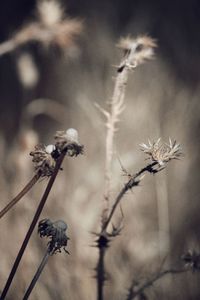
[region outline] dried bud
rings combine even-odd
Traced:
[[[40,237],[50,237],[50,241],[48,243],[48,250],[51,255],[56,253],[57,252],[61,252],[62,247],[63,248],[65,252],[69,253],[66,249],[67,243],[69,239],[65,233],[67,229],[67,225],[64,221],[60,220],[53,222],[49,219],[44,219],[40,221],[38,227],[38,232],[40,235]]]
[[[71,128],[66,131],[60,131],[56,132],[55,138],[56,142],[56,149],[57,149],[62,152],[62,151],[66,151],[66,155],[71,156],[76,156],[83,153],[83,145],[79,144],[78,138],[78,134],[77,130]]]
[[[175,142],[177,141],[172,142],[171,138],[170,140],[169,138],[169,144],[159,142],[161,141],[160,137],[156,142],[153,142],[149,141],[149,144],[140,144],[141,150],[142,151],[148,155],[150,159],[154,162],[156,162],[160,165],[158,166],[164,167],[166,163],[173,159],[180,159],[180,158],[182,155],[181,149],[180,145]]]
[[[64,17],[64,11],[59,2],[54,0],[41,0],[38,2],[37,9],[39,18],[41,22],[42,23],[47,27],[53,26],[59,23]]]
[[[54,170],[55,166],[55,161],[51,154],[54,150],[55,146],[51,145],[49,145],[46,147],[43,145],[36,145],[34,151],[30,152],[30,155],[34,157],[33,158],[32,160],[34,164],[36,173],[40,173],[42,177],[49,176],[51,176]]]
[[[182,255],[181,259],[184,261],[186,267],[190,268],[194,271],[200,271],[200,253],[198,253],[194,250],[189,250],[186,254]]]
[[[154,53],[154,48],[157,46],[155,40],[147,36],[140,36],[134,39],[129,37],[121,39],[118,45],[116,45],[124,51],[124,56],[123,60],[118,68],[118,72],[122,72],[125,67],[129,68],[127,69],[132,69],[143,63],[147,60],[151,59],[153,57]]]

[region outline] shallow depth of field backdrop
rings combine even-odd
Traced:
[[[65,159],[64,170],[57,180],[41,218],[62,219],[68,223],[69,247],[70,256],[62,254],[51,258],[32,294],[32,299],[60,299],[84,300],[95,299],[95,267],[97,260],[97,249],[93,247],[95,238],[92,232],[96,232],[99,228],[104,188],[105,126],[103,117],[95,106],[95,102],[104,107],[112,94],[115,70],[114,66],[120,62],[120,53],[115,46],[121,36],[148,34],[157,40],[158,46],[156,50],[155,59],[137,68],[129,77],[124,110],[115,140],[115,151],[113,167],[113,198],[121,188],[125,181],[118,158],[129,173],[134,173],[145,164],[143,153],[139,149],[139,144],[162,137],[163,140],[176,139],[183,147],[184,157],[181,161],[173,162],[157,176],[147,176],[139,187],[128,193],[122,202],[124,228],[120,236],[115,239],[106,255],[106,266],[108,278],[105,290],[105,299],[126,299],[127,289],[133,279],[137,280],[148,278],[164,265],[178,264],[182,254],[189,249],[200,250],[200,193],[199,176],[200,162],[199,154],[200,148],[200,101],[199,97],[200,87],[200,1],[144,1],[134,0],[86,1],[69,0],[63,2],[69,16],[82,19],[85,27],[73,46],[69,48],[64,54],[55,48],[46,48],[36,43],[29,43],[0,58],[0,203],[1,209],[19,191],[32,176],[33,168],[29,153],[38,142],[48,144],[52,142],[55,131],[73,127],[78,130],[81,142],[85,147],[85,154],[75,159]],[[46,182],[44,179],[0,221],[0,291],[3,287],[27,230]],[[148,299],[200,299],[199,274],[194,273],[166,277],[147,290]],[[7,40],[25,24],[35,17],[35,1],[15,0],[2,0],[0,4],[0,42]],[[43,255],[46,241],[40,239],[35,231],[12,285],[7,299],[20,299]],[[32,76],[33,84],[28,86],[23,77]],[[116,222],[120,216],[119,211],[115,218]]]

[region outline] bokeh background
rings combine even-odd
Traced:
[[[116,70],[115,66],[120,63],[121,54],[115,46],[121,36],[148,34],[157,40],[158,46],[156,50],[155,59],[139,67],[130,75],[126,93],[126,108],[122,115],[115,141],[115,152],[113,166],[112,199],[118,193],[126,180],[121,169],[119,158],[125,169],[130,173],[134,173],[145,165],[144,156],[139,150],[139,144],[162,137],[166,142],[170,137],[181,143],[185,155],[181,161],[172,162],[165,171],[155,176],[146,176],[141,186],[126,195],[122,203],[124,231],[112,243],[106,255],[106,262],[108,279],[105,290],[105,299],[126,300],[127,290],[133,280],[141,281],[150,277],[160,269],[172,266],[181,267],[181,255],[189,249],[200,250],[199,191],[199,169],[200,165],[199,148],[200,106],[199,102],[200,60],[199,52],[200,46],[200,1],[149,1],[145,0],[123,1],[94,1],[62,0],[62,4],[70,17],[82,19],[84,26],[83,31],[73,45],[61,50],[54,47],[47,47],[35,42],[28,43],[0,57],[0,173],[1,209],[26,184],[33,174],[33,168],[29,153],[38,142],[46,144],[52,143],[55,131],[73,127],[78,130],[81,143],[85,144],[85,155],[74,159],[66,159],[63,172],[59,176],[43,212],[41,218],[62,219],[68,223],[69,246],[70,256],[64,254],[53,256],[50,260],[32,294],[32,299],[95,299],[96,290],[94,269],[97,262],[97,250],[94,246],[95,236],[91,233],[98,231],[100,224],[104,187],[105,140],[106,133],[105,120],[94,104],[97,103],[105,108],[112,95]],[[32,218],[41,194],[48,180],[44,179],[10,212],[0,222],[0,247],[1,255],[0,290],[3,287]],[[168,276],[146,291],[147,299],[200,299],[199,273]],[[0,12],[0,42],[8,40],[26,24],[36,18],[36,1],[2,0]],[[45,251],[45,241],[40,240],[35,231],[15,278],[7,299],[21,299],[24,292]],[[119,210],[114,221],[119,222],[121,215]]]

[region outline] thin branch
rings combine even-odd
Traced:
[[[0,212],[0,219],[22,198],[35,184],[39,179],[41,175],[41,174],[39,171],[28,183],[17,196],[10,201]]]
[[[50,254],[49,250],[48,248],[37,270],[27,290],[22,300],[27,300],[29,297],[34,287],[42,272],[44,268],[48,261]]]
[[[117,196],[115,200],[111,210],[106,221],[103,225],[102,229],[101,234],[104,234],[105,233],[110,222],[118,205],[125,194],[128,190],[133,188],[134,186],[138,186],[138,185],[141,180],[141,175],[145,173],[145,172],[154,173],[157,171],[152,168],[158,164],[157,162],[153,162],[142,169],[137,173],[129,179],[129,180],[124,186],[120,192]]]
[[[131,300],[138,296],[142,293],[143,293],[145,289],[149,288],[151,286],[157,281],[163,277],[168,274],[180,274],[189,271],[189,269],[185,269],[186,268],[182,269],[173,269],[165,270],[159,273],[154,275],[151,279],[148,280],[138,288],[137,287],[135,292],[133,289],[133,287],[131,287],[128,295],[126,299],[127,300]]]
[[[4,300],[6,296],[11,284],[17,270],[22,257],[27,246],[34,229],[37,223],[39,218],[47,199],[52,187],[55,180],[60,169],[62,163],[64,159],[66,153],[62,152],[56,163],[54,171],[49,181],[45,191],[41,199],[38,207],[34,216],[31,224],[23,242],[18,254],[16,258],[11,271],[4,288],[2,292],[0,300]]]

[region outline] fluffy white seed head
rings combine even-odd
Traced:
[[[46,152],[50,154],[56,149],[55,145],[51,145],[51,144],[45,147]]]
[[[78,143],[78,132],[77,130],[73,128],[69,128],[66,132],[66,136],[67,138],[70,142],[74,142]]]

